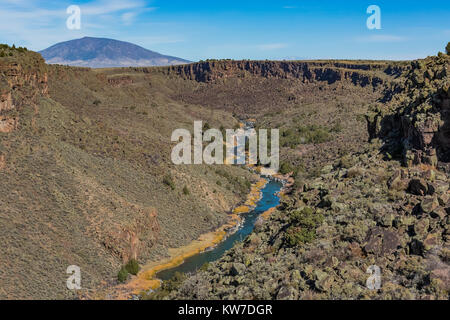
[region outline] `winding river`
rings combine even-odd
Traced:
[[[262,196],[253,210],[242,215],[243,219],[243,222],[238,230],[232,234],[231,234],[223,241],[211,249],[198,254],[186,259],[183,263],[176,267],[169,269],[163,270],[156,274],[156,278],[163,280],[167,280],[173,277],[176,272],[187,273],[194,272],[207,262],[211,262],[216,260],[223,256],[225,252],[231,248],[237,241],[242,241],[252,232],[255,223],[260,215],[266,211],[278,205],[280,200],[278,194],[282,187],[282,183],[272,180],[270,180],[262,190]]]

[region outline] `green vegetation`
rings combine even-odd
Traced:
[[[290,212],[289,217],[291,226],[287,229],[286,234],[286,241],[289,246],[296,246],[304,243],[308,243],[314,240],[316,236],[316,228],[320,226],[324,219],[323,215],[314,211],[314,209],[307,207],[303,208],[303,209]]]
[[[184,195],[189,195],[190,193],[190,192],[187,186],[186,185],[182,188],[184,189],[182,190]]]
[[[17,47],[17,49],[13,43],[13,46],[11,47],[6,44],[0,44],[0,57],[13,56],[14,54],[14,52],[24,53],[28,51],[29,50],[25,47]]]
[[[284,175],[289,173],[293,172],[293,176],[296,176],[298,169],[288,162],[282,161],[280,165],[280,167],[279,172]]]
[[[126,265],[122,266],[118,273],[117,278],[120,283],[122,283],[126,281],[128,277],[129,274],[136,275],[137,275],[140,269],[139,264],[136,259],[130,259]]]
[[[175,184],[170,174],[166,175],[163,179],[163,183],[170,187],[173,190],[175,190]]]
[[[154,292],[146,293],[141,293],[141,296],[140,294],[142,300],[161,300],[168,296],[172,291],[177,290],[187,277],[184,273],[176,272],[172,279],[163,282],[160,288],[156,289]]]
[[[119,272],[118,271],[118,275],[117,278],[120,283],[122,283],[126,281],[128,277],[128,272],[125,266],[122,266]]]
[[[199,269],[199,271],[207,271],[210,265],[208,262],[205,262]]]
[[[445,50],[446,50],[447,55],[450,55],[450,41],[447,45]]]
[[[140,267],[139,268],[139,264],[136,259],[131,259],[125,266],[125,267],[128,272],[129,273],[133,275],[137,275],[139,271]]]
[[[332,140],[332,133],[341,131],[339,124],[331,128],[327,128],[322,126],[314,125],[309,125],[307,126],[302,126],[297,129],[288,128],[282,130],[280,140],[280,145],[283,147],[287,147],[294,148],[301,144],[318,144],[326,142]]]
[[[339,166],[342,168],[349,169],[354,165],[354,159],[350,156],[352,155],[344,155],[344,156],[340,158],[339,162]]]
[[[233,176],[232,174],[227,171],[223,169],[216,169],[216,174],[223,177],[228,181],[229,185],[227,185],[227,189],[231,184],[235,191],[239,193],[244,194],[249,192],[251,187],[251,182],[244,177]],[[222,183],[219,179],[216,183],[216,184],[220,186],[223,184]]]

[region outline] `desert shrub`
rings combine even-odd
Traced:
[[[322,214],[316,212],[311,207],[306,207],[302,209],[290,212],[289,215],[290,227],[287,229],[285,239],[289,246],[296,246],[304,243],[308,243],[312,241],[316,238],[316,230],[323,222],[324,218]]]
[[[183,194],[185,195],[189,195],[190,193],[189,188],[188,190],[187,186],[184,186],[183,189]]]
[[[354,160],[350,155],[346,155],[342,157],[341,158],[339,161],[339,166],[342,168],[348,169],[351,168],[354,164]]]
[[[131,259],[125,266],[125,268],[127,271],[129,273],[133,275],[137,275],[137,272],[138,274],[140,268],[138,263],[135,259]]]
[[[448,43],[445,50],[446,50],[447,55],[450,55],[450,42],[448,42]]]
[[[238,192],[245,193],[249,191],[251,186],[251,183],[246,178],[242,177],[234,176],[225,170],[221,169],[216,169],[215,172],[218,175],[224,178],[228,181],[229,184],[233,185],[234,189]],[[219,179],[216,183],[218,186],[222,186],[222,183]]]
[[[343,128],[339,125],[341,124],[337,124],[330,129],[322,126],[312,125],[304,126],[300,126],[296,131],[291,128],[283,129],[281,133],[280,142],[281,147],[287,147],[294,148],[300,144],[318,144],[330,141],[332,137],[331,133],[340,132]]]
[[[163,282],[161,286],[153,292],[149,293],[141,293],[141,299],[144,300],[161,300],[168,296],[172,291],[177,290],[186,279],[188,277],[184,274],[179,272],[176,272],[173,277],[169,280]]]
[[[296,170],[290,163],[286,162],[282,161],[284,162],[281,162],[279,172],[284,175],[289,173],[294,172],[294,177],[296,174]]]
[[[96,106],[97,106],[102,103],[101,102],[101,101],[97,99],[98,100],[96,100],[92,103]]]
[[[122,283],[126,281],[128,277],[128,272],[124,265],[118,273],[118,274],[117,278],[120,283]]]
[[[343,129],[343,127],[341,123],[339,122],[335,124],[334,124],[330,131],[333,132],[338,133],[342,131]]]
[[[199,269],[199,271],[207,271],[209,267],[210,264],[207,262],[205,262]]]
[[[362,168],[358,167],[353,167],[349,169],[347,173],[347,178],[354,178],[363,175],[364,171]]]
[[[296,246],[304,243],[308,243],[314,240],[315,238],[315,230],[311,230],[305,229],[301,227],[295,226],[291,226],[286,232],[286,240],[289,246]]]
[[[163,183],[170,187],[173,190],[175,190],[175,184],[171,176],[169,174],[167,175],[163,178]]]
[[[308,178],[316,178],[321,176],[321,167],[316,165],[308,170],[307,175]]]
[[[330,134],[328,130],[324,128],[320,127],[314,127],[312,128],[311,128],[308,135],[307,136],[307,140],[310,143],[318,144],[326,142],[330,140]]]

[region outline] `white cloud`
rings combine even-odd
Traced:
[[[267,44],[262,44],[257,46],[258,49],[261,50],[266,51],[271,50],[275,50],[279,49],[286,48],[288,45],[284,43],[271,43]]]
[[[87,3],[80,3],[81,15],[81,30],[67,30],[66,21],[69,16],[66,11],[67,7],[74,2],[70,0],[0,0],[2,4],[0,11],[0,42],[15,43],[19,45],[24,45],[33,50],[40,50],[54,43],[88,35],[93,36],[104,36],[107,29],[111,33],[121,33],[120,26],[132,24],[140,13],[155,11],[155,7],[147,7],[149,1],[139,0],[130,0],[126,1],[116,0],[93,0]]]
[[[146,5],[145,1],[137,0],[126,1],[112,0],[100,0],[84,5],[80,5],[81,10],[82,14],[91,15],[100,15],[113,13],[127,10],[138,9],[143,9]]]
[[[133,22],[137,14],[136,12],[127,12],[122,14],[121,18],[124,24],[129,25]]]
[[[407,40],[407,38],[399,36],[391,35],[369,35],[371,36],[364,37],[360,37],[356,38],[357,41],[362,42],[380,43],[393,42],[402,42]]]

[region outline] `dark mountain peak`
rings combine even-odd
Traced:
[[[189,63],[189,61],[179,58],[171,56],[167,56],[128,42],[105,38],[85,37],[63,42],[54,45],[40,52],[44,59],[51,64],[63,64],[75,66],[85,66],[95,68],[110,67],[147,66],[156,66],[173,65]]]

